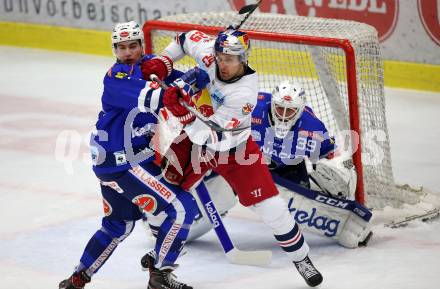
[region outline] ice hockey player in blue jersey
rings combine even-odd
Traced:
[[[371,236],[370,223],[372,215],[370,211],[354,200],[354,194],[356,187],[356,172],[351,159],[351,155],[343,152],[336,147],[334,137],[330,135],[324,124],[313,112],[312,108],[306,105],[306,98],[305,91],[299,83],[295,82],[283,81],[276,86],[272,94],[268,93],[260,93],[257,104],[252,115],[252,130],[253,136],[268,161],[274,180],[278,185],[288,189],[290,193],[284,193],[283,196],[288,203],[289,209],[296,221],[306,229],[318,234],[335,239],[342,245],[349,248],[354,248],[366,244]],[[313,164],[307,169],[306,160]],[[315,187],[311,186],[311,179]]]
[[[175,263],[182,249],[188,234],[189,228],[198,212],[197,205],[191,194],[160,179],[160,168],[153,163],[154,155],[151,143],[159,110],[162,106],[162,96],[164,92],[156,83],[148,81],[150,74],[155,74],[168,83],[177,77],[178,73],[172,70],[172,61],[165,57],[155,57],[151,55],[143,55],[144,47],[144,36],[139,25],[132,21],[115,25],[112,34],[113,51],[117,61],[104,77],[104,90],[102,96],[102,108],[96,124],[97,132],[92,136],[91,143],[93,169],[100,183],[105,215],[102,219],[102,226],[90,239],[73,274],[59,284],[59,289],[82,289],[107,260],[118,246],[132,231],[137,220],[142,219],[141,211],[153,214],[166,213],[166,218],[160,227],[152,258],[148,288],[153,289],[193,288],[174,279],[172,272],[176,267]]]
[[[273,94],[267,93],[260,93],[258,97],[258,101],[252,115],[252,129],[254,138],[269,161],[268,164],[273,173],[276,173],[286,178],[305,187],[310,188],[309,178],[304,160],[306,157],[315,163],[320,159],[333,156],[335,148],[335,142],[333,137],[329,135],[325,126],[321,120],[315,116],[311,108],[305,105],[305,92],[299,84],[285,81],[277,85]]]

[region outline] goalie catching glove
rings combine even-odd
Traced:
[[[192,107],[196,106],[192,100],[193,91],[191,87],[192,86],[180,79],[175,80],[169,88],[165,90],[163,97],[163,102],[165,107],[184,125],[191,123],[195,119],[195,115],[186,108],[183,104],[183,101]]]
[[[169,57],[165,56],[159,56],[145,61],[141,63],[141,69],[143,76],[144,80],[150,80],[151,75],[157,75],[158,78],[163,81],[166,78],[171,74],[173,67],[173,62]]]
[[[357,173],[350,157],[344,157],[340,156],[332,159],[328,159],[324,158],[319,160],[316,165],[316,169],[309,174],[311,179],[318,185],[323,192],[328,194],[331,196],[346,199],[353,199],[356,188],[357,180]]]

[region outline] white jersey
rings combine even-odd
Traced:
[[[166,47],[163,53],[176,61],[187,55],[193,58],[197,63],[200,68],[208,73],[210,81],[206,88],[208,89],[213,107],[214,113],[209,119],[213,121],[224,128],[231,128],[250,127],[242,131],[232,132],[225,132],[221,134],[211,130],[208,126],[198,119],[185,127],[184,129],[193,143],[201,145],[205,144],[211,149],[218,151],[226,151],[244,142],[249,138],[251,131],[251,114],[257,102],[258,90],[258,77],[255,72],[247,73],[238,80],[232,83],[227,83],[218,79],[216,71],[216,67],[214,55],[214,46],[215,40],[211,37],[199,31],[194,30],[176,37],[176,40]]]

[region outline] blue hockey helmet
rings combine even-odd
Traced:
[[[249,37],[247,33],[237,30],[232,29],[228,29],[219,33],[216,39],[215,44],[215,52],[219,52],[227,54],[239,56],[241,62],[247,63],[248,59],[249,52],[251,47]]]

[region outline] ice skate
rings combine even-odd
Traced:
[[[305,280],[307,284],[311,287],[315,287],[319,285],[323,280],[323,278],[321,274],[315,267],[308,256],[307,256],[302,260],[297,262],[293,262],[298,271]]]

